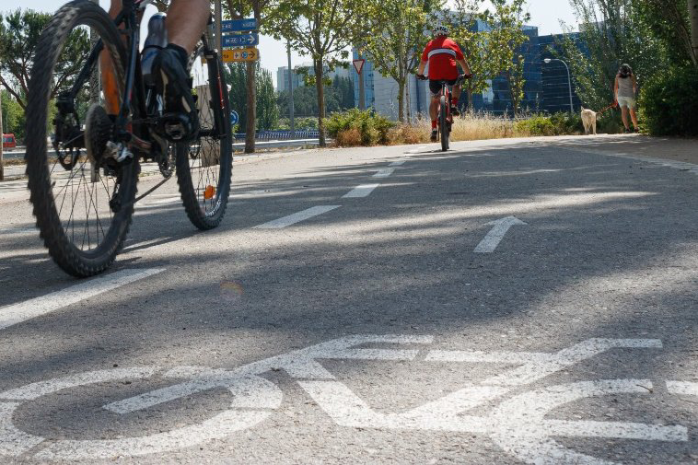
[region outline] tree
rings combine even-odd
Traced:
[[[257,90],[257,107],[258,111],[257,120],[257,128],[260,130],[268,130],[276,128],[279,117],[279,111],[276,99],[276,93],[273,85],[271,72],[261,68],[256,84]]]
[[[525,0],[511,0],[511,4],[505,0],[492,0],[494,9],[491,13],[487,9],[483,17],[493,28],[489,35],[488,47],[496,47],[499,51],[499,58],[503,67],[503,71],[509,85],[510,97],[514,114],[518,114],[520,103],[523,99],[525,86],[524,69],[525,64],[523,55],[516,52],[529,39],[524,30],[524,24],[530,20],[530,15],[524,12]]]
[[[617,70],[621,64],[626,62],[632,65],[640,86],[644,78],[658,74],[669,65],[666,50],[662,41],[658,40],[642,17],[637,1],[631,0],[570,0],[580,23],[580,41],[575,41],[570,35],[561,41],[562,51],[576,85],[577,93],[585,104],[593,108],[603,108],[614,100],[613,87]]]
[[[656,38],[663,42],[665,50],[671,62],[679,64],[689,61],[698,67],[698,48],[695,52],[692,42],[690,17],[691,7],[690,3],[685,0],[646,0],[637,3],[638,12],[641,20],[649,29]],[[698,4],[696,4],[695,11],[698,18]],[[696,34],[698,34],[698,27],[696,27]]]
[[[7,90],[1,90],[1,96],[2,130],[5,133],[13,133],[17,139],[24,140],[24,134],[25,116],[24,111],[20,105]]]
[[[294,1],[276,0],[269,14],[265,30],[270,33],[277,39],[285,38],[293,48],[303,54],[310,55],[313,61],[313,67],[315,74],[315,83],[319,106],[318,111],[319,145],[326,146],[324,130],[325,106],[324,81],[325,66],[332,69],[340,56],[347,58],[348,54],[345,49],[352,43],[353,23],[363,2],[362,0],[298,0]]]
[[[421,51],[429,39],[425,32],[428,28],[430,13],[443,5],[440,0],[374,0],[366,2],[365,17],[368,34],[364,36],[364,47],[376,69],[382,74],[390,77],[398,83],[398,117],[401,122],[406,122],[406,86],[409,75],[415,72],[421,57]]]
[[[33,66],[34,52],[43,29],[50,19],[52,15],[35,12],[31,10],[17,11],[4,15],[0,14],[0,82],[24,110],[26,106],[25,96],[28,92],[29,73]],[[87,59],[90,49],[90,41],[88,32],[83,29],[76,29],[71,34],[57,63],[54,73],[54,85],[51,96],[55,96],[58,92],[70,86]]]
[[[248,82],[247,63],[234,63],[228,65],[225,74],[226,82],[230,87],[229,97],[232,110],[236,111],[239,116],[239,126],[247,131],[249,118],[256,122],[253,131],[253,135],[258,130],[266,130],[274,128],[278,124],[279,112],[275,92],[273,88],[271,72],[259,68],[259,64],[255,62],[255,73],[258,77],[255,84],[255,92],[256,100],[254,105],[258,111],[255,119],[249,111],[248,98]]]

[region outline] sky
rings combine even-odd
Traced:
[[[540,35],[554,34],[562,31],[560,24],[561,20],[570,25],[576,25],[576,21],[571,8],[567,0],[528,0],[528,9],[531,16],[530,25],[538,26]],[[261,36],[259,45],[261,66],[266,69],[272,71],[274,84],[276,85],[276,72],[278,67],[287,66],[287,58],[285,44],[279,42],[268,36]],[[19,8],[26,9],[33,9],[37,11],[54,12],[68,0],[0,0],[0,12],[14,11]],[[292,52],[292,66],[309,61],[307,57],[302,57],[296,52]],[[108,7],[109,0],[100,0],[100,4],[104,7]]]

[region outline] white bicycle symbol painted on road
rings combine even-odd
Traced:
[[[281,369],[290,375],[339,426],[357,428],[445,431],[444,432],[485,434],[507,453],[527,463],[546,464],[608,464],[615,463],[575,452],[554,441],[553,437],[584,438],[610,438],[673,442],[688,442],[688,429],[682,425],[662,426],[643,423],[551,420],[544,417],[560,406],[586,398],[622,394],[648,394],[654,387],[648,379],[623,379],[588,381],[544,387],[508,397],[514,389],[529,385],[582,361],[613,349],[662,349],[661,341],[650,339],[590,339],[553,354],[532,352],[427,351],[424,361],[435,363],[497,363],[516,364],[514,368],[475,384],[467,385],[444,397],[401,414],[384,414],[373,410],[318,362],[324,359],[414,361],[421,351],[414,349],[377,349],[360,347],[369,344],[393,344],[424,345],[433,342],[430,336],[351,336],[327,342],[250,364],[233,370],[213,369],[206,367],[179,367],[164,372],[165,377],[184,381],[177,384],[106,405],[102,408],[114,413],[125,415],[216,388],[226,388],[234,397],[228,409],[201,423],[147,436],[100,440],[52,440],[22,431],[13,424],[13,414],[22,404],[63,390],[96,383],[149,378],[163,371],[157,367],[141,367],[88,372],[32,384],[0,393],[0,455],[14,457],[30,455],[38,459],[55,460],[101,459],[161,453],[193,446],[210,440],[227,438],[235,432],[260,424],[281,405],[283,395],[279,386],[259,375]],[[680,396],[698,396],[698,382],[666,381],[668,393]],[[488,416],[467,415],[468,411],[494,401],[500,402]]]

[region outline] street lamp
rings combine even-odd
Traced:
[[[544,59],[544,64],[548,64],[554,61],[558,61],[562,63],[565,67],[567,71],[568,77],[569,99],[570,97],[570,112],[574,114],[573,100],[572,93],[571,80],[569,68],[567,64],[562,60],[558,59],[553,59],[548,58]]]

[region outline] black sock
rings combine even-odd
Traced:
[[[186,70],[188,63],[188,54],[185,49],[178,45],[171,43],[169,43],[166,48],[172,50],[176,52],[181,64],[183,69]]]

